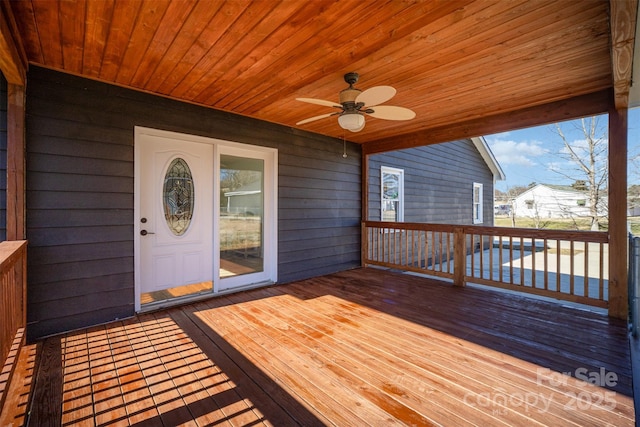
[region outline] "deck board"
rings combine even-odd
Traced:
[[[33,369],[26,382],[36,377],[29,425],[274,425],[486,425],[531,426],[554,425],[634,426],[634,412],[628,339],[625,323],[599,314],[537,299],[479,288],[458,288],[436,280],[372,268],[352,270],[289,284],[222,296],[48,339],[23,348],[22,370]],[[604,388],[575,378],[581,367],[587,374],[614,373],[617,379]],[[21,426],[27,418],[24,400],[30,384],[12,385],[21,392],[22,406],[13,415],[3,411],[2,420],[13,419]]]

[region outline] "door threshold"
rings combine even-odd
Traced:
[[[246,285],[237,286],[232,288],[223,289],[213,294],[215,296],[219,295],[223,295],[237,292],[249,290],[253,289],[273,285],[277,283],[270,280],[265,281],[257,282]]]
[[[277,283],[275,282],[267,280],[246,285],[235,287],[214,292],[210,291],[194,294],[166,299],[161,301],[152,302],[142,305],[140,309],[136,313],[141,314],[160,310],[180,305],[184,305],[211,298],[254,289],[273,285]]]

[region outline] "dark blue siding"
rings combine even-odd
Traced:
[[[472,224],[472,204],[473,182],[483,183],[483,225],[493,226],[493,177],[489,168],[471,140],[461,140],[451,142],[401,150],[393,152],[373,155],[369,156],[369,185],[368,220],[380,220],[381,205],[380,198],[380,171],[382,166],[392,167],[404,170],[405,190],[404,194],[405,210],[404,221],[411,222],[461,224]]]
[[[348,144],[348,158],[342,158],[342,141],[121,88],[31,66],[27,91],[27,228],[29,243],[28,333],[30,339],[129,316],[134,313],[134,259],[133,238],[134,172],[134,126],[142,126],[277,148],[279,152],[278,214],[279,218],[279,282],[286,282],[356,267],[360,262],[360,195],[361,153],[358,145]]]

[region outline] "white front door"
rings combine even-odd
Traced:
[[[178,289],[187,285],[197,285],[204,289],[212,289],[213,275],[213,238],[212,234],[213,202],[212,184],[213,180],[213,145],[204,144],[142,134],[136,142],[139,146],[140,186],[139,190],[138,235],[140,250],[140,294],[151,295],[164,291],[164,299],[181,296],[178,290],[172,295],[169,290]]]
[[[168,300],[228,291],[275,282],[277,278],[277,150],[220,140],[136,127],[135,132],[135,193],[134,224],[136,311],[148,304],[164,303]]]

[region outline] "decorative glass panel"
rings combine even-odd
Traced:
[[[177,236],[183,235],[187,230],[190,224],[194,210],[194,186],[191,172],[185,160],[176,157],[169,166],[164,179],[163,194],[163,201],[165,218],[168,226],[172,233]]]

